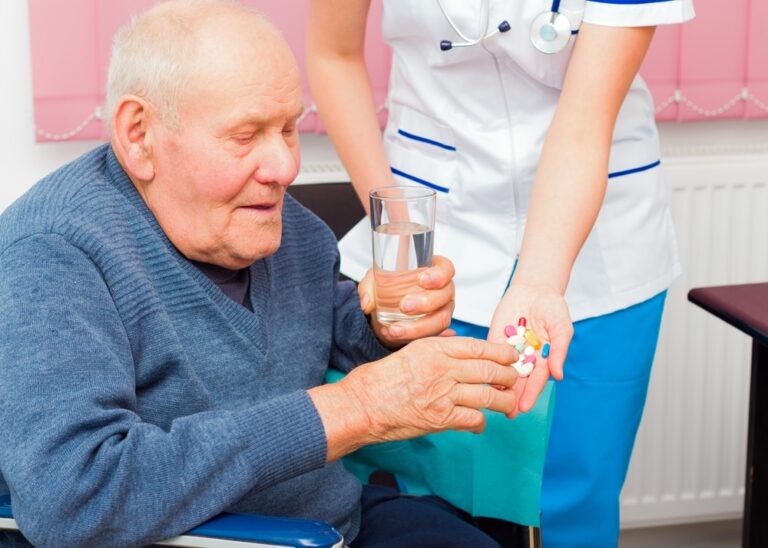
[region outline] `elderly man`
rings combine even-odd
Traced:
[[[424,291],[407,297],[425,317],[389,330],[367,321],[353,285],[337,282],[338,258],[331,230],[284,193],[300,166],[297,121],[302,109],[298,72],[292,54],[276,30],[257,15],[234,4],[210,0],[176,1],[157,6],[118,33],[110,66],[108,96],[112,140],[46,177],[0,216],[0,465],[22,533],[39,546],[137,546],[174,536],[225,510],[323,519],[338,527],[352,546],[385,545],[394,533],[393,545],[486,546],[494,543],[439,500],[407,497],[360,486],[337,459],[363,445],[448,429],[483,430],[482,407],[510,414],[515,410],[515,392],[489,386],[513,387],[515,352],[509,346],[451,337],[420,339],[391,354],[386,348],[444,330],[452,308],[451,265],[439,260],[421,281]],[[328,364],[352,372],[338,384],[322,385]]]

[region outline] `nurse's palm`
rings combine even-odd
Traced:
[[[564,298],[556,291],[548,287],[517,284],[513,282],[508,289],[495,311],[489,331],[488,340],[492,342],[506,342],[504,330],[507,325],[517,326],[520,317],[526,318],[528,328],[533,329],[543,343],[550,342],[550,352],[547,358],[542,358],[541,349],[537,351],[537,362],[529,377],[519,379],[514,388],[518,396],[520,412],[528,412],[532,408],[550,376],[558,380],[563,379],[563,367],[573,332],[572,324]]]

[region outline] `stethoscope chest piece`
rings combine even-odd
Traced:
[[[558,12],[552,11],[545,11],[538,15],[533,21],[531,27],[531,40],[535,48],[543,53],[549,54],[553,54],[563,50],[569,41],[571,34],[570,22],[567,17]]]

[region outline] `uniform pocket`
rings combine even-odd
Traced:
[[[390,111],[390,120],[384,138],[391,170],[398,184],[419,185],[434,189],[437,194],[437,220],[443,222],[447,222],[448,210],[448,195],[456,189],[457,169],[457,148],[453,132],[451,128],[426,115],[411,108],[401,105],[393,105]]]

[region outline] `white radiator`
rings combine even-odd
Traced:
[[[670,289],[646,408],[621,500],[622,527],[633,527],[739,517],[743,508],[751,339],[687,301],[687,292],[691,287],[768,281],[768,151],[763,144],[738,147],[731,145],[665,153],[662,164],[671,195],[671,203],[684,271]]]

